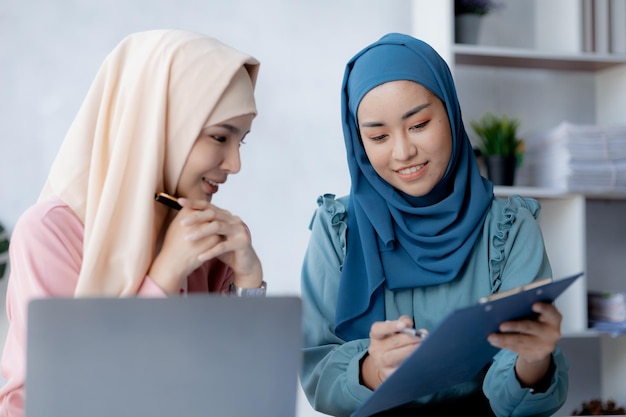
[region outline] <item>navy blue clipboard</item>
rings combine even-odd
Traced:
[[[415,399],[472,379],[487,365],[498,350],[487,342],[487,336],[497,331],[501,322],[527,316],[533,314],[531,306],[535,301],[552,302],[577,279],[584,274],[583,272],[536,287],[519,291],[502,298],[483,301],[471,306],[456,310],[444,319],[390,377],[383,382],[361,406],[350,417],[367,417],[379,412],[407,403]]]

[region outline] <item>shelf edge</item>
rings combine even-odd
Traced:
[[[626,55],[619,54],[599,54],[591,53],[567,54],[555,52],[516,48],[508,48],[485,46],[454,44],[453,49],[456,65],[489,66],[515,68],[545,69],[552,70],[593,72],[617,66],[626,64]]]

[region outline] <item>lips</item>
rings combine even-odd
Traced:
[[[400,169],[395,172],[397,172],[402,175],[409,175],[414,173],[418,171],[423,168],[426,164],[419,164],[421,165],[416,165],[409,167]]]
[[[206,178],[203,178],[203,181],[206,186],[206,190],[205,190],[207,194],[213,194],[217,192],[219,188],[220,183],[210,180]]]
[[[397,174],[400,180],[408,182],[419,179],[426,173],[427,169],[428,162],[425,163],[404,167],[395,171]]]

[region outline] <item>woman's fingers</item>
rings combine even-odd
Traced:
[[[386,379],[399,365],[421,343],[422,339],[409,333],[405,333],[403,330],[412,328],[414,322],[407,316],[403,316],[396,320],[392,320],[376,322],[370,327],[370,345],[368,352],[372,359],[382,379]]]

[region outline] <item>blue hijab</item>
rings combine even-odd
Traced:
[[[493,196],[493,184],[481,176],[462,120],[460,107],[451,73],[446,63],[432,47],[422,41],[407,35],[391,33],[356,54],[346,65],[342,89],[342,119],[351,183],[350,200],[348,208],[347,251],[341,275],[336,315],[336,333],[346,340],[367,338],[372,322],[384,320],[384,287],[395,290],[446,283],[455,279],[468,258],[479,235]],[[444,176],[431,192],[421,197],[410,196],[394,188],[377,174],[368,159],[361,142],[356,116],[359,103],[367,92],[379,85],[392,80],[409,80],[417,82],[429,90],[444,103],[450,120],[453,144],[451,158]]]

